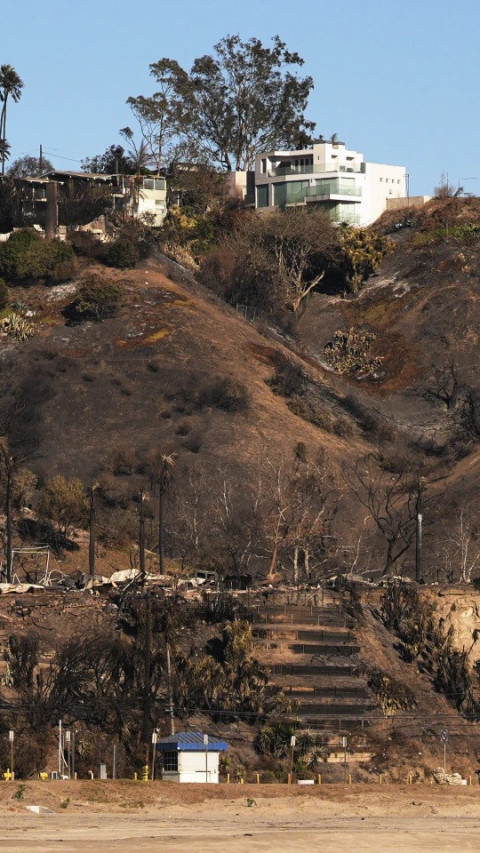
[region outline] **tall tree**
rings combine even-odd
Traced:
[[[174,133],[202,160],[220,166],[228,171],[252,168],[256,152],[266,149],[297,146],[308,143],[315,124],[307,121],[304,114],[313,82],[311,76],[301,78],[288,69],[302,66],[304,61],[296,52],[292,53],[278,36],[273,37],[273,47],[265,47],[257,37],[243,42],[239,35],[225,37],[214,46],[214,54],[196,58],[189,74],[176,61],[164,58],[150,66],[151,73],[161,87],[150,99],[142,96],[128,99],[139,121],[150,128],[155,127],[158,146]]]
[[[2,149],[0,153],[2,164],[2,176],[5,172],[5,162],[8,156],[6,136],[7,104],[9,97],[16,103],[20,100],[23,82],[15,70],[11,65],[5,64],[0,67],[0,99],[2,103],[2,107],[0,115],[0,140],[2,144]]]

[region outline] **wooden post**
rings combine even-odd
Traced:
[[[226,783],[229,784],[230,782],[230,773],[227,773],[226,778]]]
[[[260,782],[260,777],[259,773],[256,773],[256,783],[259,784]]]

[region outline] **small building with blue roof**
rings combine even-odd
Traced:
[[[157,740],[156,751],[162,755],[162,779],[170,781],[196,783],[219,783],[219,753],[228,750],[228,744],[221,739],[199,732],[181,732]]]

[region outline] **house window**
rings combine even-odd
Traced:
[[[262,159],[261,162],[261,170],[260,170],[262,174],[265,174],[267,169],[266,164],[267,163],[266,159]]]
[[[267,184],[263,185],[257,185],[256,189],[257,203],[257,208],[267,207],[269,204],[269,193],[268,195],[269,185]]]
[[[171,771],[178,772],[178,751],[173,751],[171,752],[163,752],[163,771]]]

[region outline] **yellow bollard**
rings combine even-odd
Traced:
[[[348,776],[348,784],[351,785],[352,783],[352,777],[350,773]]]
[[[74,774],[74,780],[78,780],[78,775],[76,771]]]
[[[142,767],[141,776],[141,781],[148,781],[149,779],[149,768],[148,764],[147,764]]]
[[[292,780],[292,777],[290,773],[289,773],[287,777],[287,784],[290,785]]]
[[[317,774],[317,784],[320,785],[322,784],[322,779],[321,774]]]
[[[244,779],[242,776],[240,779],[240,784],[244,785],[242,784],[244,784]]]
[[[226,778],[226,783],[229,784],[230,782],[230,773],[227,773]]]
[[[137,773],[135,771],[134,776],[134,781],[137,781],[138,779]]]
[[[260,777],[259,773],[256,773],[256,783],[259,784],[260,782]]]

